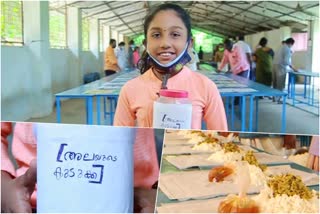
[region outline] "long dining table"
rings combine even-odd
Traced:
[[[200,71],[216,84],[221,95],[225,102],[224,102],[230,130],[235,130],[235,106],[233,100],[238,96],[240,100],[241,124],[241,131],[257,131],[259,122],[259,96],[280,96],[283,98],[282,111],[280,120],[281,124],[281,129],[279,132],[285,133],[286,129],[286,99],[287,93],[277,90],[238,76],[230,74],[218,74],[214,72]],[[103,101],[103,114],[105,119],[109,116],[108,124],[113,124],[113,119],[119,94],[122,86],[129,80],[139,75],[139,71],[135,70],[133,71],[116,74],[113,78],[105,77],[99,80],[56,94],[56,119],[59,124],[61,121],[61,101],[63,98],[74,99],[84,99],[86,104],[86,120],[87,124],[94,124],[94,104],[94,99],[96,99],[96,124],[101,125],[101,104]],[[246,109],[247,102],[249,107],[249,117],[246,116]],[[109,109],[106,106],[106,100],[110,101]],[[247,126],[247,120],[249,125]]]

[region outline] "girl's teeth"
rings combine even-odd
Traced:
[[[168,56],[172,54],[168,53],[163,53],[160,55],[164,56]]]

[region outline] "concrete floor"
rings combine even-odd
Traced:
[[[291,105],[292,101],[290,98],[287,102],[288,104],[286,110],[286,133],[303,134],[319,134],[319,115],[314,114],[318,112],[318,108],[314,107],[307,107],[304,105],[297,105],[297,107],[294,107]],[[264,98],[264,99],[259,100],[259,123],[258,127],[257,132],[276,133],[280,133],[281,127],[281,119],[282,105],[275,103],[268,99]],[[86,124],[85,105],[84,100],[78,99],[71,99],[62,102],[62,123],[77,124]],[[45,117],[39,118],[33,118],[27,121],[29,122],[43,122],[56,123],[56,113],[54,108],[53,112],[49,115]],[[238,107],[235,110],[235,130],[240,130],[240,113]],[[110,125],[110,121],[104,121],[101,115],[102,124],[106,125]],[[96,109],[94,111],[94,123],[96,123]],[[317,89],[316,97],[319,97],[318,91]],[[246,115],[248,116],[249,110],[247,107],[247,111]],[[247,128],[249,125],[247,120],[247,122]],[[95,103],[93,108],[95,109]],[[100,112],[103,112],[102,108]],[[303,107],[303,109],[299,108]]]

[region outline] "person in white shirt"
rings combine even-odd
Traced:
[[[292,56],[292,52],[291,48],[295,42],[294,39],[290,38],[286,40],[285,39],[285,43],[275,55],[274,61],[273,64],[273,71],[272,76],[273,88],[283,91],[284,87],[285,87],[285,83],[287,72],[292,69],[294,71],[298,71],[292,65],[291,60]],[[281,104],[282,103],[281,98],[280,96],[277,103]],[[274,103],[275,101],[275,96],[273,99]]]
[[[241,35],[238,37],[238,41],[235,44],[235,46],[237,46],[244,52],[247,57],[247,60],[250,66],[249,73],[248,79],[249,78],[251,80],[255,80],[255,75],[252,69],[252,52],[250,46],[245,42],[244,41],[244,37],[245,36]]]
[[[188,53],[191,58],[191,60],[185,65],[188,67],[193,71],[197,71],[199,69],[199,65],[200,61],[197,53],[193,47],[194,43],[194,39],[192,38],[188,49]]]
[[[142,56],[146,48],[146,40],[144,39],[141,46],[139,48],[139,55]]]
[[[117,56],[118,64],[119,66],[121,71],[124,71],[127,66],[127,60],[128,62],[127,54],[125,48],[125,44],[124,42],[120,42],[118,45],[118,49],[117,47],[115,51],[116,58]]]

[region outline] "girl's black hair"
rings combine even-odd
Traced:
[[[189,14],[183,8],[178,5],[170,3],[164,3],[155,8],[152,9],[146,17],[144,23],[144,35],[147,40],[147,32],[151,22],[154,18],[157,13],[161,11],[170,10],[171,10],[175,11],[178,16],[179,17],[180,17],[183,22],[184,23],[187,30],[188,41],[190,40],[191,36],[191,20]],[[145,50],[141,57],[141,58],[138,63],[138,70],[139,68],[141,74],[145,73],[151,66],[150,64],[148,52],[147,54],[146,50]],[[148,44],[148,42],[147,41],[146,44],[146,48]]]

